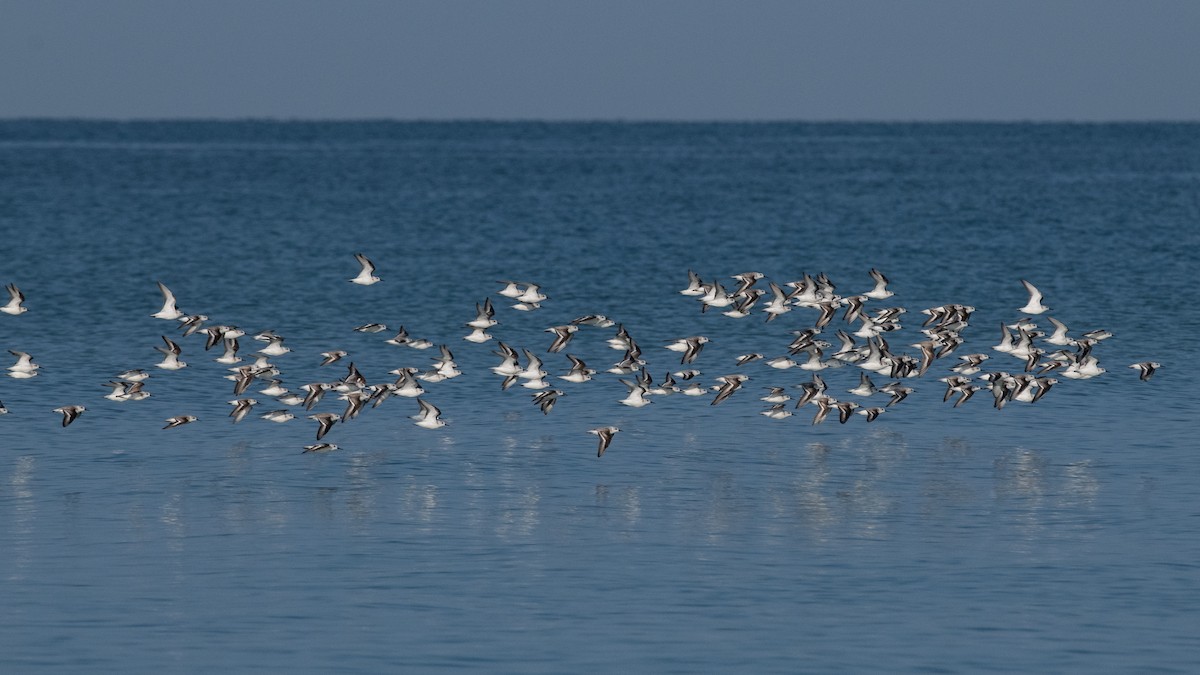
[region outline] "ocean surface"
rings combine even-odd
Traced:
[[[323,123],[0,121],[0,280],[24,291],[28,313],[0,316],[0,348],[28,352],[41,367],[35,379],[0,378],[0,601],[0,671],[569,672],[1193,672],[1200,661],[1200,412],[1194,382],[1200,315],[1193,300],[1200,263],[1200,125]],[[941,401],[952,355],[909,383],[916,391],[868,425],[863,417],[812,425],[812,405],[781,421],[763,417],[765,388],[810,381],[811,372],[734,364],[741,353],[785,354],[791,331],[813,326],[818,312],[800,307],[769,324],[760,310],[735,320],[680,294],[692,269],[707,281],[754,270],[779,283],[825,272],[844,296],[871,289],[870,268],[885,272],[896,296],[867,306],[908,308],[891,348],[914,355],[922,309],[955,302],[976,307],[959,353],[990,353],[987,369],[1021,372],[1022,362],[990,350],[1028,298],[1019,280],[1033,281],[1056,317],[1078,334],[1103,327],[1115,336],[1095,346],[1104,375],[1060,382],[1041,401],[995,409],[986,390],[958,409]],[[414,426],[415,400],[395,397],[328,433],[338,451],[304,455],[317,424],[305,418],[273,425],[258,414],[285,407],[250,388],[261,404],[240,424],[228,419],[234,386],[201,337],[150,315],[163,306],[157,280],[172,288],[182,310],[243,328],[242,357],[262,345],[249,335],[273,328],[293,351],[274,359],[286,387],[339,380],[351,360],[372,384],[391,381],[394,367],[428,368],[434,353],[385,344],[398,327],[451,348],[463,376],[424,386],[449,425],[433,431]],[[540,354],[554,376],[568,368],[545,329],[591,313],[619,320],[639,344],[656,383],[681,365],[666,341],[699,334],[712,338],[694,364],[705,386],[732,372],[751,377],[728,401],[664,395],[640,410],[618,404],[627,389],[607,372],[582,385],[551,379],[566,394],[543,416],[521,386],[502,392],[493,348],[462,341],[477,304],[490,297],[496,306],[495,338]],[[566,350],[603,372],[622,357],[604,343],[615,330],[583,326]],[[104,382],[130,367],[151,370],[146,401],[108,402]],[[498,292],[506,279],[539,283],[548,298],[536,312],[518,312]],[[858,367],[822,371],[833,396],[850,401]],[[186,370],[157,370],[163,335],[179,341]],[[358,251],[375,261],[380,284],[355,286]],[[588,428],[621,428],[603,458]],[[66,429],[54,407],[83,404],[88,410]],[[1145,383],[1128,364],[1149,359],[1163,366]],[[313,411],[341,413],[345,404],[329,394]],[[343,361],[320,368],[321,351],[347,350]],[[198,422],[163,431],[164,419],[188,414]],[[389,327],[373,335],[352,330],[373,321]]]

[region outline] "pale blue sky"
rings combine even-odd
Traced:
[[[280,0],[0,0],[0,117],[198,118],[211,117],[459,119],[1018,120],[1199,120],[1200,109],[1200,1],[1029,1],[982,2],[849,0],[836,2],[718,1],[442,0],[423,2]]]

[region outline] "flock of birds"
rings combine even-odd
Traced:
[[[990,351],[1011,358],[1021,370],[985,369],[991,353],[957,354],[975,307],[955,303],[921,310],[923,339],[910,345],[916,354],[894,352],[887,338],[901,327],[902,306],[872,307],[894,295],[884,274],[872,268],[873,288],[860,294],[840,295],[824,273],[777,285],[756,271],[735,275],[733,290],[688,271],[688,286],[678,292],[698,300],[702,312],[714,310],[738,320],[758,311],[770,322],[797,309],[813,319],[811,327],[791,331],[792,340],[775,355],[748,353],[736,357],[736,369],[758,361],[773,370],[798,369],[811,372],[811,379],[789,388],[771,385],[760,399],[768,405],[760,414],[772,419],[785,419],[806,406],[816,408],[811,424],[821,424],[833,412],[844,425],[855,413],[871,423],[915,391],[907,382],[924,376],[941,361],[954,356],[940,381],[946,385],[943,401],[961,407],[979,391],[990,391],[995,409],[1012,402],[1036,403],[1049,393],[1059,379],[1090,379],[1106,372],[1092,350],[1112,334],[1098,329],[1071,337],[1067,325],[1047,315],[1052,332],[1041,331],[1032,317],[1050,312],[1039,289],[1022,279],[1029,298],[1016,321],[1000,324],[1000,340]],[[321,440],[339,424],[344,424],[393,397],[415,398],[420,410],[410,418],[418,428],[437,429],[446,425],[439,408],[425,398],[426,386],[461,376],[449,346],[411,336],[403,327],[386,343],[416,350],[439,348],[430,370],[403,367],[390,371],[395,381],[370,383],[350,361],[345,376],[335,381],[308,383],[293,391],[282,386],[281,371],[271,360],[291,352],[283,337],[268,329],[251,337],[266,344],[243,366],[239,339],[248,334],[237,326],[209,323],[209,316],[181,312],[173,292],[159,281],[164,305],[150,316],[175,323],[183,338],[203,337],[205,351],[221,347],[217,362],[230,365],[232,422],[242,422],[260,402],[244,394],[258,382],[258,393],[284,406],[259,415],[268,422],[285,423],[304,415],[317,423],[315,444],[304,446],[304,453],[331,452],[339,446]],[[657,384],[647,369],[645,354],[625,327],[602,315],[588,315],[544,330],[554,336],[545,352],[564,353],[579,330],[616,329],[606,343],[624,356],[605,372],[618,376],[629,392],[620,404],[639,409],[666,395],[712,396],[710,405],[718,405],[743,389],[750,377],[742,373],[724,374],[705,385],[694,365],[710,339],[702,334],[669,341],[664,348],[680,354],[680,370],[669,371]],[[518,350],[496,339],[498,364],[491,368],[504,391],[518,385],[527,390],[542,414],[549,414],[565,390],[553,388],[541,357],[529,348]],[[104,399],[114,402],[139,401],[151,396],[144,388],[151,371],[140,368],[121,372],[104,385],[112,390]],[[548,298],[537,283],[504,281],[496,294],[513,302],[512,309],[525,312],[537,311]],[[846,392],[863,401],[834,398],[820,371],[841,366],[858,366],[860,382]],[[488,331],[498,325],[491,297],[478,304],[465,341],[479,344],[495,339]],[[179,342],[164,335],[158,370],[177,371],[187,367]],[[572,367],[556,379],[578,386],[599,373],[576,356],[565,354]],[[7,369],[9,378],[32,379],[40,368],[29,353],[9,350],[17,361]],[[361,271],[348,281],[364,287],[380,282],[374,264],[363,254],[354,254]],[[18,317],[27,311],[24,294],[13,284],[6,285],[10,300],[0,312]],[[620,429],[613,425],[587,430],[598,438],[597,456],[603,456]],[[89,409],[83,405],[66,405],[53,409],[68,427]],[[311,411],[330,391],[346,404],[342,413]],[[1131,364],[1143,381],[1150,379],[1161,364],[1150,361]],[[165,430],[197,422],[197,416],[185,414],[166,419]],[[321,352],[323,367],[348,357],[344,350]],[[388,330],[383,324],[365,324],[354,329],[365,334]],[[840,311],[843,315],[831,341],[823,339]],[[886,396],[886,403],[870,406],[864,400],[877,395]],[[872,376],[890,381],[877,385]],[[0,415],[9,412],[0,401]]]

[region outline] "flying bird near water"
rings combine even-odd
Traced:
[[[1139,377],[1141,381],[1148,381],[1154,375],[1157,369],[1161,367],[1160,363],[1152,362],[1141,362],[1130,365],[1129,368],[1140,370]]]
[[[558,378],[566,381],[576,383],[582,383],[592,379],[592,375],[596,374],[596,370],[589,368],[583,361],[576,357],[568,354],[567,357],[572,364],[571,368],[567,374]]]
[[[191,415],[181,415],[169,418],[165,420],[168,423],[162,429],[167,429],[174,428],[194,422],[199,418]]]
[[[321,440],[341,417],[339,415],[331,413],[320,413],[307,416],[318,423],[318,429],[316,433],[316,440]]]
[[[547,351],[551,353],[557,353],[562,351],[574,335],[578,330],[578,325],[568,324],[566,325],[556,326],[545,329],[545,332],[550,332],[555,335],[555,339]]]
[[[887,286],[889,281],[879,270],[872,268],[869,273],[876,283],[875,287],[863,295],[868,298],[873,299],[886,299],[894,296],[894,292],[887,290]]]
[[[375,265],[364,255],[357,252],[354,256],[360,265],[361,269],[358,275],[353,278],[349,279],[350,282],[359,285],[369,286],[378,282],[382,279],[374,275],[375,269]]]
[[[441,419],[441,411],[435,406],[422,399],[417,399],[420,409],[417,415],[412,416],[411,419],[415,420],[415,425],[423,428],[434,429],[444,427],[447,423]]]
[[[63,415],[62,426],[67,427],[77,419],[81,414],[87,410],[83,405],[72,405],[56,408],[52,411]]]
[[[490,298],[487,298],[482,305],[476,303],[476,318],[465,325],[471,328],[482,330],[495,326],[498,322],[493,318],[495,312],[492,304]]]
[[[548,414],[554,406],[558,398],[566,393],[560,390],[543,390],[532,395],[532,400],[534,404],[538,405],[543,414]]]
[[[680,364],[684,365],[693,363],[702,350],[704,345],[710,341],[708,337],[702,336],[694,336],[690,337],[671,341],[665,348],[669,350],[683,353]]]
[[[334,350],[320,353],[323,358],[322,362],[318,365],[325,366],[334,363],[347,355],[347,352],[342,350]]]
[[[261,417],[266,420],[277,423],[283,423],[295,419],[295,415],[286,410],[275,410],[262,414]]]
[[[616,325],[614,321],[603,315],[586,315],[572,320],[570,323],[574,325],[584,325],[593,326],[601,328],[607,328]]]
[[[26,379],[36,376],[40,366],[32,361],[32,356],[25,352],[14,350],[9,350],[9,353],[18,358],[17,361],[12,365],[8,367],[10,377],[21,379]]]
[[[228,402],[235,407],[231,412],[230,415],[234,424],[243,420],[257,403],[257,400],[249,398],[238,399]]]
[[[177,320],[185,315],[176,306],[176,299],[173,293],[161,282],[157,282],[158,287],[164,298],[164,302],[162,308],[157,312],[151,315],[152,317],[167,320]]]
[[[743,383],[749,379],[748,376],[740,374],[733,374],[716,378],[722,383],[718,390],[717,394],[709,405],[718,405],[727,399],[742,386]]]
[[[1029,300],[1025,306],[1017,310],[1022,313],[1035,315],[1043,313],[1050,310],[1050,308],[1042,304],[1043,295],[1035,286],[1026,280],[1022,279],[1021,282],[1030,295]]]
[[[12,315],[19,315],[29,310],[21,304],[26,300],[24,295],[15,284],[10,283],[6,285],[6,289],[10,296],[9,302],[3,306],[0,306],[0,312]]]
[[[588,430],[588,433],[596,435],[599,439],[599,443],[597,453],[597,457],[601,457],[605,453],[612,441],[615,434],[621,431],[618,427],[612,426],[607,426]]]
[[[181,353],[181,349],[179,345],[165,336],[161,336],[166,345],[165,347],[156,347],[156,349],[163,353],[164,357],[162,361],[155,365],[159,368],[167,370],[179,370],[186,367],[187,363],[178,358]]]

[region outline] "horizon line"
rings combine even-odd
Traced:
[[[619,124],[639,125],[660,124],[684,125],[717,124],[804,124],[827,125],[841,124],[972,125],[1138,125],[1153,124],[1176,125],[1200,124],[1200,118],[1122,118],[1100,119],[1054,118],[848,118],[656,118],[619,117],[609,118],[565,117],[561,118],[539,117],[353,117],[215,116],[211,117],[169,116],[92,117],[86,116],[0,116],[0,123],[48,122],[101,123],[216,123],[341,124],[364,123],[431,124]]]

